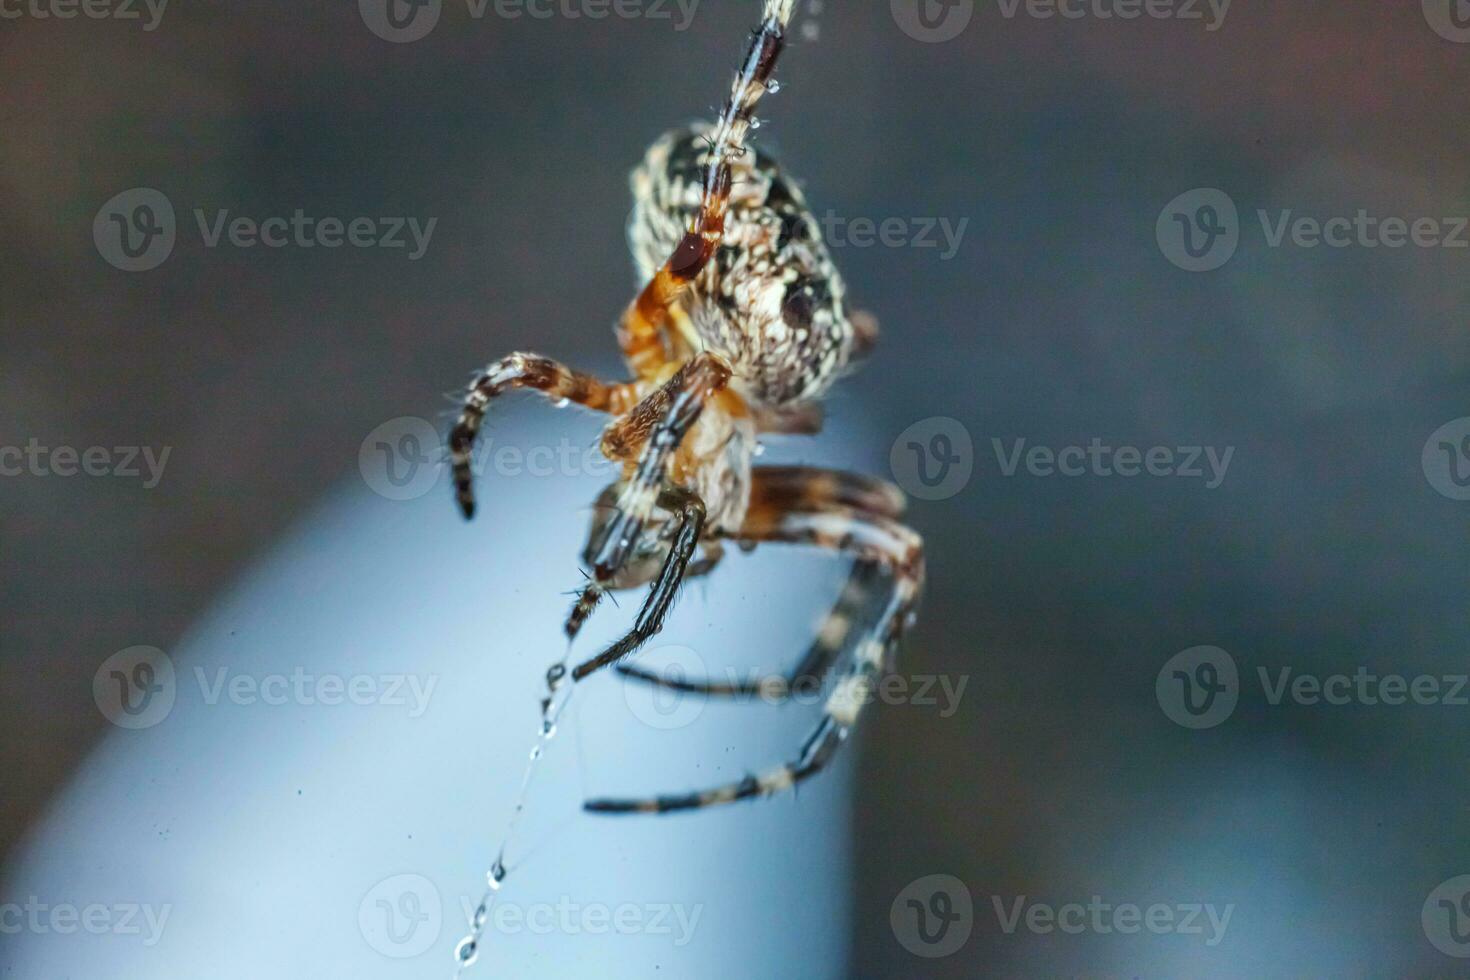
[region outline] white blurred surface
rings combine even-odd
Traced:
[[[561,628],[599,475],[507,476],[481,475],[482,515],[467,527],[456,514],[443,481],[412,501],[385,500],[357,478],[265,559],[168,653],[177,671],[176,702],[162,722],[141,730],[113,729],[56,800],[2,881],[0,903],[109,907],[109,929],[101,935],[28,922],[0,939],[0,976],[17,978],[320,977],[449,976],[468,913],[478,900],[537,728],[544,672],[565,648]],[[502,894],[471,977],[838,977],[844,973],[850,900],[847,884],[851,747],[836,767],[794,796],[662,818],[593,818],[578,809],[582,797],[702,789],[791,758],[815,718],[816,707],[668,703],[606,671],[581,685],[540,769]],[[713,578],[687,587],[668,629],[649,648],[655,659],[690,649],[714,670],[792,665],[804,652],[812,624],[838,590],[844,566],[823,556],[769,548],[749,557],[733,552]],[[300,672],[309,677],[373,678],[372,704],[328,704],[288,692],[283,705],[231,695],[228,685]],[[536,438],[555,446],[571,417],[518,407],[491,434],[528,448]],[[589,657],[630,622],[641,595],[599,609],[573,653]],[[154,943],[145,913],[127,933],[116,906],[166,916]]]

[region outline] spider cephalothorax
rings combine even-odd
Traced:
[[[768,157],[746,146],[758,102],[769,91],[795,0],[765,0],[764,12],[719,121],[674,131],[655,142],[631,178],[635,202],[629,228],[630,245],[645,284],[616,331],[633,379],[609,384],[536,354],[513,354],[488,367],[474,382],[450,441],[459,501],[467,517],[474,511],[470,461],[488,402],[509,389],[524,388],[612,415],[599,449],[624,470],[598,501],[584,558],[589,580],[566,625],[573,638],[606,591],[653,583],[633,627],[622,639],[570,672],[577,681],[608,665],[635,680],[722,696],[779,693],[836,675],[822,721],[792,761],[760,775],[706,791],[647,799],[588,801],[590,811],[617,813],[686,809],[778,792],[819,771],[846,737],[911,620],[923,581],[922,543],[899,522],[904,498],[894,486],[864,477],[810,468],[752,466],[759,432],[816,433],[822,420],[815,402],[876,334],[871,319],[847,312],[844,286],[799,187]],[[849,583],[794,671],[744,684],[671,681],[623,662],[660,629],[684,578],[713,569],[727,540],[748,548],[762,542],[803,543],[854,557]]]

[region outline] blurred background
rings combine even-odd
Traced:
[[[899,669],[910,692],[872,710],[858,752],[847,976],[1454,976],[1470,952],[1470,796],[1466,517],[1470,515],[1469,134],[1460,117],[1470,72],[1470,11],[1458,0],[1398,4],[903,0],[858,5],[805,1],[758,139],[802,180],[857,303],[883,322],[879,350],[833,397],[829,413],[872,434],[867,467],[914,492],[912,522],[929,540],[929,593]],[[471,370],[512,349],[533,348],[609,377],[620,372],[611,326],[635,287],[623,240],[628,171],[662,130],[712,111],[757,14],[756,2],[638,3],[599,19],[595,0],[558,0],[546,18],[445,0],[392,27],[364,4],[213,3],[80,7],[0,3],[0,587],[0,860],[18,846],[108,724],[92,699],[92,677],[106,657],[139,643],[167,647],[254,558],[339,481],[358,481],[359,448],[376,428],[404,415],[434,416]],[[228,233],[231,219],[294,218],[372,219],[372,245],[273,247]],[[112,215],[140,237],[165,214],[174,211],[174,243],[127,255]],[[1387,677],[1435,679],[1394,705]],[[516,556],[570,567],[573,554]]]

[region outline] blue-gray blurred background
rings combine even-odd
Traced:
[[[1457,478],[1470,468],[1470,234],[1470,132],[1464,124],[1470,45],[1463,3],[1265,2],[1133,6],[992,4],[836,3],[805,1],[759,140],[799,176],[830,231],[854,301],[883,322],[879,350],[834,396],[831,411],[872,428],[875,471],[954,418],[971,438],[970,479],[911,509],[929,544],[929,592],[900,673],[968,685],[952,714],[911,700],[874,710],[860,744],[850,976],[1462,976],[1470,904],[1436,933],[1440,884],[1470,871],[1470,708],[1447,696],[1467,667],[1467,493]],[[635,286],[623,243],[627,172],[654,136],[718,103],[758,5],[712,0],[657,16],[512,18],[447,0],[433,30],[405,44],[382,39],[354,3],[175,3],[156,21],[6,15],[0,30],[0,446],[171,447],[162,480],[29,474],[0,476],[0,859],[107,727],[90,695],[102,659],[134,643],[167,646],[242,568],[356,463],[364,436],[509,349],[534,348],[611,377],[620,371],[610,327]],[[206,246],[192,213],[437,218],[428,249]],[[137,186],[159,190],[179,213],[173,254],[147,273],[116,269],[94,244],[94,219],[110,198]],[[1090,463],[1075,477],[1009,461],[1020,440],[1031,447],[1207,447],[1229,462],[1222,475],[1124,476]],[[1110,905],[1234,907],[1219,943],[1205,932],[1050,928],[1023,910],[1094,901]],[[1170,658],[1196,646],[1220,647],[1238,668],[1234,712],[1207,728],[1172,721]],[[974,901],[968,941],[947,957],[916,956],[904,889],[935,873],[961,880]],[[1268,695],[1285,667],[1296,675],[1433,675],[1440,695],[1399,705]],[[1359,216],[1423,228],[1396,248],[1357,228],[1327,245],[1300,226],[1272,244],[1279,222]],[[1212,215],[1227,233],[1195,272],[1177,232],[1203,234]],[[573,555],[486,556],[485,561],[572,562]]]

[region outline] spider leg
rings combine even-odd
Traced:
[[[787,673],[763,675],[752,679],[722,681],[664,675],[636,664],[619,664],[615,669],[627,679],[670,690],[703,696],[778,701],[795,692],[817,692],[836,663],[860,616],[870,605],[882,566],[878,563],[860,560],[854,563],[848,580],[837,602],[828,613],[801,661]]]
[[[622,488],[613,516],[589,543],[585,557],[591,566],[597,585],[606,586],[634,549],[667,481],[668,461],[699,418],[707,401],[727,387],[732,371],[721,357],[705,351],[691,359],[663,386],[646,398],[623,418],[612,424],[603,435],[602,450],[610,459],[625,458],[636,444],[643,446],[632,475]]]
[[[627,656],[660,631],[698,545],[706,515],[704,502],[694,492],[672,487],[658,496],[659,505],[679,513],[679,522],[671,547],[640,611],[634,626],[625,636],[596,657],[577,666],[572,673],[573,681],[580,681],[590,674]]]
[[[700,792],[633,799],[604,798],[585,801],[584,810],[605,814],[656,813],[695,809],[783,792],[824,770],[855,726],[890,655],[908,625],[922,587],[924,572],[921,541],[913,531],[884,517],[867,517],[847,509],[838,508],[822,513],[788,513],[774,517],[762,539],[806,543],[837,551],[856,551],[859,556],[884,563],[893,574],[892,587],[873,631],[868,637],[851,648],[842,673],[824,707],[824,715],[793,760],[762,774]]]
[[[784,43],[784,33],[793,11],[795,0],[765,0],[762,24],[754,33],[714,132],[700,208],[680,243],[627,310],[616,332],[625,357],[638,378],[654,377],[670,358],[664,346],[663,335],[670,311],[711,260],[723,237],[732,181],[731,160],[743,155],[756,106],[766,93]]]
[[[877,586],[882,563],[862,558],[856,561],[841,595],[826,617],[801,662],[791,672],[732,682],[667,677],[634,664],[621,664],[616,669],[626,677],[663,688],[711,696],[779,699],[794,691],[817,689],[834,665]],[[759,467],[754,470],[750,514],[737,539],[746,544],[765,540],[774,515],[792,511],[819,512],[836,507],[852,507],[868,517],[897,518],[905,507],[900,490],[885,482],[858,475],[803,467]]]
[[[611,589],[588,575],[590,580],[578,594],[578,598],[570,612],[564,628],[569,640],[574,640],[603,597]],[[702,557],[689,563],[683,577],[686,581],[709,574],[723,559],[723,549],[718,541],[707,539],[700,543],[704,553]],[[595,505],[599,509],[615,511],[618,496],[617,485],[613,484],[603,491]]]
[[[490,401],[509,390],[525,388],[537,391],[554,400],[564,399],[594,410],[619,414],[626,411],[638,399],[636,385],[631,383],[610,384],[569,368],[556,361],[537,354],[517,352],[509,355],[486,368],[470,386],[462,412],[449,437],[457,499],[466,518],[472,517],[475,509],[471,463],[474,446]]]

